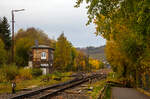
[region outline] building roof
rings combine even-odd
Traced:
[[[46,45],[38,45],[38,48],[37,46],[33,46],[30,48],[35,49],[49,49],[54,50],[54,48],[52,48]]]

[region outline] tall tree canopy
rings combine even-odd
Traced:
[[[57,39],[55,52],[54,57],[54,64],[55,68],[64,70],[70,65],[71,65],[72,56],[71,55],[71,51],[72,45],[71,44],[64,35],[63,32],[58,39]]]
[[[148,60],[150,59],[149,55],[150,51],[150,45],[149,41],[150,35],[150,6],[150,1],[148,0],[77,0],[76,6],[74,7],[79,7],[81,3],[86,2],[88,6],[87,5],[88,12],[87,12],[89,20],[88,23],[94,22],[96,25],[96,34],[103,36],[106,40],[107,38],[106,52],[107,58],[110,63],[114,69],[118,71],[119,72],[120,69],[122,72],[121,71],[122,76],[133,77],[137,82],[137,78],[140,73],[141,75],[146,72],[150,72],[150,68]]]
[[[16,44],[18,42],[17,39],[18,41],[21,37],[21,39],[24,38],[28,38],[32,40],[29,40],[35,42],[33,41],[38,40],[39,44],[43,45],[41,44],[51,46],[53,45],[53,41],[49,38],[48,39],[48,35],[41,30],[33,28],[29,28],[26,30],[20,29],[15,37],[16,41]]]

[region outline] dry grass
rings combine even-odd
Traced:
[[[16,83],[16,90],[19,91],[25,89],[30,89],[31,88],[32,89],[34,87],[38,87],[50,85],[56,84],[67,81],[68,80],[72,78],[68,77],[66,77],[72,73],[67,73],[69,72],[65,73],[61,73],[59,74],[65,76],[59,81],[53,80],[55,79],[49,79],[51,80],[44,82],[46,81],[42,81],[42,77],[33,78],[30,80],[23,80]],[[10,93],[11,91],[11,82],[7,82],[3,83],[0,83],[0,93]],[[54,74],[50,74],[53,76],[58,77]]]
[[[100,93],[101,89],[105,86],[106,82],[106,80],[100,80],[102,81],[98,81],[94,83],[88,85],[89,87],[93,87],[93,90],[87,93],[93,98],[91,99],[97,99]]]

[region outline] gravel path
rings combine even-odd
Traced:
[[[150,97],[147,96],[142,93],[138,92],[136,89],[130,88],[125,88],[113,87],[112,90],[112,99],[150,99]]]

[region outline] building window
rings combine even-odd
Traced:
[[[46,52],[42,52],[41,55],[41,59],[46,59]]]

